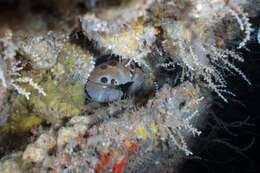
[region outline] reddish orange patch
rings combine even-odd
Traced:
[[[127,141],[126,142],[125,140],[124,145],[129,152],[136,153],[137,152],[139,148],[138,144]]]
[[[103,172],[103,171],[107,166],[108,165],[110,160],[111,160],[112,157],[108,154],[102,154],[100,158],[100,160],[98,164],[96,165],[95,170],[97,173],[99,173]]]
[[[220,39],[216,40],[216,47],[220,49],[224,49],[225,48],[225,44],[223,40],[218,40]]]
[[[123,159],[115,164],[114,167],[114,173],[122,173],[125,167],[127,166],[128,162],[128,157],[126,156],[125,155],[124,159]]]
[[[188,91],[187,94],[187,96],[191,97],[195,96],[194,92],[190,91]]]

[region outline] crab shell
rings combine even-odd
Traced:
[[[133,73],[132,82],[133,82],[131,86],[129,87],[128,91],[128,95],[132,96],[136,94],[139,91],[143,84],[145,79],[143,71],[139,68],[135,68]]]
[[[89,81],[86,86],[86,91],[91,100],[98,102],[103,103],[114,101],[119,99],[123,96],[124,92],[119,89],[114,88],[106,86],[103,86],[99,84],[95,83],[91,81]]]
[[[124,91],[119,87],[125,84],[131,84],[127,92],[128,95],[133,95],[141,86],[144,80],[144,76],[142,70],[136,67],[132,68],[128,67],[123,63],[113,60],[106,62],[99,65],[93,70],[86,85],[85,89],[87,94],[90,98],[91,100],[102,103],[111,102],[120,99],[124,95]]]
[[[95,68],[92,72],[86,85],[86,91],[89,97],[93,100],[97,102],[101,102],[102,103],[114,101],[120,99],[123,95],[124,93],[120,88],[116,87],[127,83],[128,83],[132,81],[132,75],[130,71],[124,65],[119,63],[119,62],[112,60],[101,64],[96,67]]]
[[[128,68],[126,67],[122,64],[116,61],[114,61],[112,60],[101,64],[96,67],[95,68],[91,74],[89,78],[89,80],[98,84],[109,86],[113,86],[125,84],[132,81],[132,75]]]

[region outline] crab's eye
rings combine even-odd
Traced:
[[[107,77],[103,77],[99,80],[103,83],[107,83],[108,82],[108,78]]]
[[[117,81],[115,79],[111,79],[111,84],[113,85],[117,85]]]

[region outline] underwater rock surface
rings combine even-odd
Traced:
[[[244,63],[244,58],[238,53],[253,37],[251,24],[248,17],[255,17],[260,6],[254,5],[254,1],[234,0],[227,1],[223,0],[204,1],[198,0],[115,0],[104,2],[98,0],[74,1],[63,0],[58,2],[46,1],[18,3],[14,0],[6,5],[0,18],[3,25],[0,31],[0,172],[32,173],[37,172],[45,173],[86,172],[92,173],[153,172],[178,172],[184,158],[193,155],[191,147],[201,133],[200,128],[206,119],[205,114],[213,101],[212,94],[216,95],[228,104],[229,97],[233,95],[225,76],[237,75],[248,84],[252,84],[239,67],[238,63]],[[9,21],[3,17],[4,15],[14,19]],[[248,15],[247,8],[253,8]],[[21,22],[16,18],[21,14]]]

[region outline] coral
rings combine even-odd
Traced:
[[[47,80],[43,86],[46,88],[46,92],[51,93],[45,97],[32,97],[29,103],[33,105],[33,110],[38,113],[41,117],[47,120],[48,122],[57,123],[65,117],[79,115],[83,106],[84,100],[84,90],[81,85],[58,85],[52,80]]]
[[[84,86],[90,73],[94,67],[94,63],[93,58],[87,51],[85,52],[78,46],[71,44],[67,42],[58,54],[59,58],[55,56],[50,56],[49,58],[56,59],[54,64],[51,63],[52,70],[45,69],[47,63],[43,63],[41,67],[36,67],[32,69],[21,71],[24,67],[11,66],[17,74],[18,78],[10,78],[11,85],[22,95],[12,96],[12,103],[5,114],[11,117],[1,129],[17,131],[21,130],[24,131],[28,131],[33,127],[40,124],[44,120],[53,124],[60,124],[65,117],[69,117],[81,114],[81,112],[85,109],[84,103],[85,97]],[[52,48],[54,53],[55,47],[41,51],[47,51]],[[21,121],[16,121],[15,118],[20,118]],[[41,64],[41,62],[35,61],[36,64]],[[54,63],[54,59],[49,61]],[[22,75],[27,77],[19,77]],[[37,51],[36,47],[34,51]]]
[[[87,80],[95,66],[95,59],[88,51],[84,51],[80,46],[67,42],[64,46],[60,53],[59,58],[60,59],[58,65],[53,69],[54,71],[61,66],[59,65],[62,64],[64,71],[65,74],[66,72],[68,76],[69,75],[67,80],[69,80],[74,83],[78,82],[82,84],[85,84]]]
[[[0,69],[0,76],[1,82],[3,86],[3,87],[7,87],[8,85],[6,70],[7,67],[6,66],[5,61],[9,59],[14,59],[15,55],[16,57],[16,52],[18,48],[11,42],[10,41],[2,40],[1,38],[0,43],[1,49],[0,56],[0,60],[1,64]]]
[[[32,144],[33,145],[28,145],[23,155],[23,159],[29,162],[33,162],[37,163],[42,161],[46,156],[47,152],[43,149],[38,147],[37,146]]]
[[[19,160],[25,165],[20,170],[36,169],[30,166],[30,162],[37,163],[37,167],[42,170],[51,170],[60,172],[66,169],[77,172],[81,170],[92,172],[103,172],[112,170],[116,173],[120,173],[124,171],[131,171],[131,168],[127,168],[130,163],[132,156],[143,158],[147,153],[147,143],[152,151],[156,149],[158,143],[167,141],[173,144],[171,147],[183,150],[186,155],[191,154],[184,138],[190,135],[188,134],[197,135],[201,134],[196,128],[192,127],[191,122],[195,115],[203,111],[204,104],[206,103],[198,88],[193,87],[191,83],[185,83],[174,89],[167,85],[159,91],[154,98],[150,99],[148,103],[142,108],[136,109],[134,105],[128,101],[128,105],[120,111],[111,111],[112,115],[119,114],[118,118],[105,120],[104,118],[102,124],[91,125],[99,115],[99,110],[92,116],[80,116],[72,117],[66,126],[61,127],[56,130],[51,129],[41,134],[36,141],[28,145]],[[117,105],[120,103],[111,103],[110,108],[113,104]]]
[[[224,94],[233,94],[227,90],[227,86],[224,81],[223,72],[228,73],[236,72],[250,84],[249,81],[240,69],[233,64],[233,60],[244,61],[232,50],[227,49],[225,43],[223,43],[223,38],[219,37],[216,25],[232,17],[234,21],[231,28],[235,28],[235,21],[239,24],[239,28],[243,32],[245,36],[239,44],[238,49],[243,48],[250,38],[251,30],[251,25],[246,13],[242,10],[241,6],[246,2],[228,1],[219,0],[213,1],[168,1],[141,1],[137,3],[131,0],[127,6],[130,9],[136,9],[140,13],[126,16],[128,10],[125,12],[119,11],[120,15],[120,19],[117,14],[110,13],[110,8],[95,14],[87,14],[81,17],[82,29],[86,36],[96,42],[100,49],[110,50],[112,54],[118,55],[124,59],[128,59],[129,63],[133,61],[139,65],[150,69],[150,60],[146,57],[151,51],[151,47],[154,45],[156,37],[162,32],[163,36],[162,44],[164,49],[171,55],[172,61],[180,63],[186,71],[185,75],[192,80],[202,77],[205,85],[219,95],[223,100],[227,102]],[[225,33],[229,37],[234,33],[230,29],[230,33]],[[150,9],[151,13],[146,13],[145,9]],[[120,9],[124,9],[124,5],[121,5]],[[150,17],[154,20],[149,22]],[[159,26],[163,31],[158,30]],[[133,3],[137,4],[132,7]]]
[[[35,143],[28,145],[25,151],[24,152],[22,157],[25,162],[33,162],[38,163],[43,161],[43,160],[47,155],[49,150],[50,150],[55,147],[56,143],[56,142],[53,136],[50,131],[50,133],[48,134],[43,134],[40,136],[39,137]]]
[[[33,127],[35,127],[41,123],[42,123],[42,119],[37,116],[34,115],[26,117],[19,115],[10,115],[8,119],[6,124],[1,126],[0,127],[0,132],[5,133],[18,133],[30,131]]]
[[[42,36],[34,37],[25,41],[19,43],[19,47],[20,46],[31,61],[33,68],[38,69],[48,69],[52,67],[57,63],[57,59],[60,51],[63,47],[64,43],[66,40],[66,36],[64,35],[52,32],[49,32],[46,37]]]
[[[257,40],[260,45],[260,29],[258,29]]]
[[[55,123],[59,123],[64,117],[79,115],[81,111],[79,111],[83,108],[84,100],[84,90],[81,85],[57,85],[54,80],[49,79],[42,84],[48,94],[48,95],[44,97],[33,96],[30,100],[26,101],[19,96],[15,98],[14,103],[12,109],[15,114],[36,114],[49,122]],[[44,74],[47,75],[49,74]]]
[[[61,128],[58,133],[57,138],[57,147],[60,148],[64,147],[67,144],[71,141],[76,139],[78,136],[83,135],[86,133],[87,127],[86,125],[74,125],[73,127]]]
[[[120,118],[104,120],[103,124],[91,125],[98,114],[96,110],[96,115],[89,117],[73,117],[66,126],[59,128],[56,133],[52,129],[47,132],[42,134],[35,142],[29,145],[23,153],[23,163],[34,162],[38,163],[41,169],[52,169],[58,171],[62,171],[65,165],[71,171],[89,170],[91,172],[105,172],[111,169],[118,173],[122,172],[130,162],[129,161],[132,155],[139,153],[147,154],[146,146],[147,144],[152,148],[156,148],[158,141],[172,143],[171,147],[176,147],[181,150],[187,155],[192,154],[189,150],[185,138],[189,133],[195,136],[201,133],[190,124],[196,121],[194,117],[202,111],[203,98],[198,88],[193,87],[191,83],[185,83],[174,89],[167,85],[159,91],[156,96],[148,101],[147,105],[142,108],[135,110],[134,106],[128,106],[125,110],[120,113]],[[53,148],[57,149],[49,152]],[[50,159],[54,161],[49,162]]]
[[[30,78],[21,76],[21,73],[20,73],[23,69],[22,62],[19,61],[15,59],[16,54],[18,50],[18,47],[13,43],[9,41],[1,40],[0,39],[1,47],[2,47],[0,59],[1,63],[0,72],[0,77],[3,87],[7,88],[11,88],[15,89],[18,93],[26,97],[26,99],[29,99],[31,93],[27,91],[18,84],[21,83],[27,83],[33,88],[38,91],[38,93],[44,96],[46,95],[46,94],[42,88]]]
[[[11,91],[6,88],[5,87],[0,85],[0,126],[6,123],[7,119],[9,115],[10,105],[8,101],[9,101],[9,96],[11,95]]]
[[[15,173],[21,173],[21,169],[20,171],[19,166],[15,161],[10,160],[6,160],[8,161],[4,161],[3,163],[0,163],[0,168],[2,173],[12,173],[10,172]]]
[[[1,159],[0,169],[6,171],[16,169],[21,172],[86,172],[95,173],[112,172],[116,173],[129,172],[156,172],[151,165],[155,164],[158,168],[165,163],[175,170],[182,158],[193,154],[190,148],[192,137],[198,136],[203,132],[197,127],[205,118],[203,114],[211,100],[210,90],[214,92],[223,100],[227,102],[226,94],[235,95],[229,90],[226,76],[237,74],[250,84],[250,81],[236,64],[244,62],[243,56],[237,53],[237,49],[245,48],[245,44],[251,39],[251,26],[248,16],[242,7],[248,4],[246,0],[140,0],[104,2],[105,8],[99,5],[100,1],[81,2],[94,7],[81,15],[75,14],[71,17],[58,18],[75,23],[70,19],[79,17],[78,27],[72,26],[68,29],[68,25],[62,22],[57,24],[64,24],[64,31],[58,32],[52,31],[29,34],[28,38],[21,36],[14,31],[13,41],[0,39],[0,102],[10,104],[2,114],[7,114],[6,123],[1,123],[0,132],[31,132],[33,136],[26,147],[19,148],[22,152],[14,156]],[[97,99],[101,96],[107,96],[103,91],[113,89],[121,92],[114,98]],[[120,64],[111,70],[113,65],[102,69],[106,65],[114,61]],[[85,89],[93,99],[86,100]],[[123,85],[131,83],[126,93]],[[41,16],[39,22],[45,24]],[[11,89],[18,92],[5,92]],[[74,12],[66,8],[70,14]],[[47,29],[47,24],[43,28]]]
[[[129,63],[133,61],[137,63],[138,65],[143,66],[149,67],[147,63],[144,59],[150,51],[150,47],[154,42],[156,38],[157,30],[151,25],[146,24],[144,19],[145,9],[144,5],[142,3],[132,3],[133,5],[129,5],[125,7],[119,11],[120,17],[118,18],[119,15],[108,11],[113,10],[113,8],[99,13],[97,17],[95,14],[88,14],[84,15],[81,19],[82,25],[83,30],[85,34],[89,39],[93,39],[98,45],[102,49],[106,52],[110,52],[130,61]],[[140,12],[132,15],[128,15],[130,11],[135,9]]]
[[[32,80],[38,81],[48,95],[40,97],[36,94],[31,96],[30,100],[26,101],[18,95],[13,101],[12,111],[15,114],[21,114],[25,115],[31,114],[35,114],[48,122],[55,124],[61,123],[63,118],[68,117],[79,115],[85,109],[84,103],[85,97],[84,86],[87,79],[94,66],[93,58],[87,51],[85,52],[78,46],[77,46],[68,42],[64,44],[64,47],[60,51],[58,60],[51,70],[41,70],[35,74],[31,74]]]
[[[238,47],[238,49],[240,49],[244,47],[245,47],[246,44],[250,39],[252,29],[251,26],[252,25],[249,21],[248,14],[244,12],[239,8],[237,8],[234,10],[231,8],[230,10],[231,14],[235,17],[240,27],[240,30],[245,32],[245,37],[240,43]]]
[[[186,75],[190,80],[202,78],[202,82],[206,84],[206,86],[218,94],[223,100],[227,102],[224,94],[229,94],[234,95],[227,89],[227,85],[224,76],[227,72],[232,74],[234,72],[241,76],[246,82],[250,84],[250,82],[240,69],[234,64],[234,61],[244,62],[243,58],[238,55],[235,51],[227,49],[225,43],[220,43],[223,38],[218,38],[215,25],[227,19],[230,13],[238,21],[241,31],[245,32],[245,37],[239,44],[238,48],[244,47],[246,42],[250,39],[251,25],[247,16],[239,7],[239,3],[234,3],[232,0],[227,3],[223,1],[202,1],[193,1],[191,5],[187,5],[182,13],[171,13],[169,10],[168,13],[176,17],[176,20],[172,20],[168,17],[159,20],[164,21],[161,25],[164,32],[164,39],[163,46],[166,51],[170,53],[173,62],[176,62],[176,58],[180,64],[181,63],[184,69],[186,69]],[[170,4],[175,8],[184,8],[178,3],[174,4]],[[227,35],[233,33],[230,31],[232,33],[226,33]],[[187,3],[189,1],[183,1]],[[214,21],[212,23],[208,21]]]

